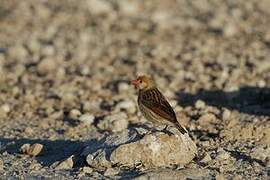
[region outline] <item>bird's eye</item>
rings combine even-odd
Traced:
[[[142,83],[142,80],[139,80],[140,83]]]

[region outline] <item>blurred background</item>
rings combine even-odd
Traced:
[[[270,145],[269,119],[270,99],[269,85],[270,81],[270,0],[200,0],[196,1],[182,0],[138,0],[134,1],[120,0],[58,0],[54,1],[44,0],[1,0],[0,9],[0,133],[4,145],[14,141],[16,146],[9,146],[12,151],[22,144],[16,139],[47,139],[52,140],[61,139],[84,140],[100,137],[104,132],[119,131],[139,122],[144,122],[136,109],[136,92],[128,82],[141,73],[152,76],[178,113],[179,119],[189,129],[199,145],[201,141],[211,141],[213,146],[226,146],[232,142],[234,148],[242,147],[241,143],[252,143],[244,150],[249,153],[256,144]],[[245,168],[250,167],[256,173],[252,165],[243,165],[241,163],[233,167]],[[206,113],[215,114],[210,118],[200,119]],[[6,160],[16,155],[0,155]],[[111,119],[105,117],[116,114],[120,115]],[[256,171],[266,171],[262,165]],[[238,168],[226,170],[236,173]],[[23,162],[15,158],[9,162],[15,161],[19,163]],[[51,142],[45,142],[49,147]],[[65,146],[70,142],[64,142]]]

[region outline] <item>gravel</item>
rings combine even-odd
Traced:
[[[222,1],[212,0],[190,1],[180,0],[156,1],[152,0],[146,1],[141,0],[129,2],[122,0],[39,1],[33,0],[22,1],[2,0],[0,10],[0,143],[0,158],[4,165],[4,171],[0,171],[0,176],[9,179],[40,179],[44,178],[55,179],[75,179],[84,178],[103,179],[107,178],[132,179],[157,179],[164,176],[177,179],[193,178],[202,179],[231,179],[235,177],[242,179],[267,179],[269,175],[269,164],[270,126],[269,122],[270,92],[269,60],[270,36],[270,5],[268,0],[249,0]],[[193,160],[183,167],[156,168],[152,171],[138,162],[135,167],[122,167],[116,164],[112,167],[109,158],[96,151],[113,139],[115,146],[131,144],[140,142],[150,125],[142,117],[136,106],[137,92],[128,82],[142,74],[152,75],[161,90],[177,112],[178,119],[188,130],[198,149],[198,154],[203,156],[202,162]],[[86,160],[87,155],[95,152],[96,167],[82,174],[81,168],[90,166]],[[66,164],[66,170],[56,169],[51,165],[71,160],[75,162]],[[135,128],[140,135],[138,140],[132,132]],[[85,156],[81,155],[86,147],[88,151]],[[113,173],[115,168],[119,173]]]

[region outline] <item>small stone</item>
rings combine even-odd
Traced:
[[[220,160],[221,161],[226,160],[230,158],[230,154],[223,149],[221,148],[219,149],[218,150],[218,151],[216,159]]]
[[[35,156],[39,155],[42,151],[43,149],[43,145],[38,143],[36,143],[32,145],[28,144],[25,144],[21,146],[20,151],[21,153],[26,154],[31,156]]]
[[[37,163],[32,163],[31,165],[30,163],[29,169],[34,170],[40,170],[42,168],[41,164]]]
[[[43,149],[43,145],[38,143],[36,143],[32,145],[31,146],[29,150],[28,154],[32,156],[36,156],[40,154]]]
[[[89,154],[86,158],[86,162],[92,167],[98,168],[103,167],[111,167],[111,162],[107,160],[106,153],[104,149],[99,149],[99,150],[93,153],[94,154]]]
[[[101,121],[98,125],[99,128],[104,129],[110,129],[114,132],[119,132],[127,128],[128,126],[127,116],[124,112],[121,112],[106,116],[103,121]]]
[[[225,25],[224,30],[224,35],[228,37],[231,37],[237,34],[239,30],[238,29],[237,25],[233,23],[227,23],[229,24]]]
[[[198,122],[199,122],[201,126],[208,126],[210,122],[211,123],[216,122],[217,119],[215,115],[211,113],[205,113],[207,114],[203,114],[198,120]]]
[[[23,144],[20,148],[20,152],[24,154],[28,154],[27,153],[29,150],[31,145],[27,143],[28,144]]]
[[[32,135],[34,132],[32,128],[30,127],[26,127],[24,131],[27,135]]]
[[[10,111],[11,110],[9,105],[7,104],[5,104],[1,106],[1,108],[5,113],[9,113]]]
[[[203,158],[202,158],[200,162],[205,163],[207,163],[212,160],[212,159],[208,153],[205,153]]]
[[[136,112],[136,106],[134,102],[130,100],[125,100],[121,102],[120,102],[116,105],[116,109],[120,111],[122,109],[123,109],[128,112],[128,113],[133,114]]]
[[[111,13],[112,12],[112,8],[109,2],[105,1],[95,0],[88,0],[86,5],[91,13],[98,15],[103,14]]]
[[[195,104],[195,107],[198,109],[204,109],[206,105],[205,106],[205,102],[201,100],[197,100]]]
[[[56,165],[55,163],[51,166],[55,167],[55,169],[59,170],[66,169],[70,169],[72,168],[74,163],[73,164],[73,159],[74,155],[71,156],[63,161],[59,162],[56,162]]]
[[[104,176],[113,176],[118,174],[119,173],[119,169],[113,168],[109,168],[105,170],[107,171],[104,172]]]
[[[115,132],[119,132],[127,128],[128,126],[128,121],[125,119],[120,119],[112,122],[114,123],[112,124],[113,126],[112,131]]]
[[[57,68],[57,63],[56,65],[55,59],[51,59],[47,58],[45,59],[44,59],[37,65],[37,69],[38,73],[41,73],[39,74],[43,75],[47,74],[53,71]]]
[[[80,117],[81,113],[78,109],[73,109],[69,112],[69,116],[68,114],[69,118],[74,119],[78,119]]]
[[[264,80],[260,80],[259,82],[258,80],[258,85],[261,89],[262,88],[266,86],[266,82]]]
[[[129,90],[130,86],[126,83],[121,82],[121,83],[118,84],[118,90],[119,92],[123,92]]]
[[[229,119],[231,115],[231,111],[227,109],[224,109],[223,113],[222,111],[222,120],[229,120]]]
[[[4,168],[4,164],[2,160],[0,158],[0,170],[1,172]]]
[[[215,178],[217,179],[215,180],[226,180],[226,179],[223,174],[219,174],[218,175],[217,174]]]
[[[86,166],[82,168],[80,168],[80,171],[86,174],[91,174],[93,171],[94,170],[90,167]]]
[[[94,122],[95,116],[91,114],[86,113],[86,114],[81,115],[78,120],[86,124],[90,125]]]
[[[266,162],[268,158],[269,161],[270,155],[270,147],[261,145],[260,146],[254,147],[251,151],[250,156],[254,159],[260,160],[264,162]]]

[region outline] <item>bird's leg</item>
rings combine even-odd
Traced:
[[[164,133],[169,135],[173,135],[173,133],[172,132],[168,130],[169,125],[165,125],[165,128],[161,131]]]
[[[168,126],[169,125],[165,125],[165,127],[162,131],[164,132],[169,131],[167,130]]]
[[[157,131],[155,128],[155,126],[151,126],[151,127],[146,134],[147,135]]]

